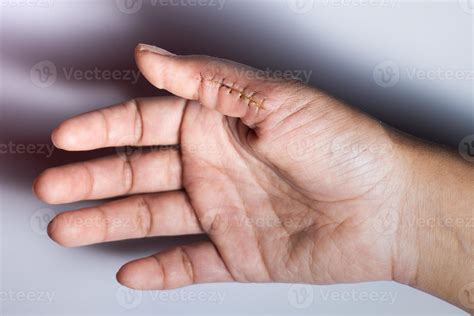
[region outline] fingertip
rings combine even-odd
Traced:
[[[160,89],[165,89],[164,69],[169,68],[170,66],[169,61],[167,57],[177,56],[161,48],[150,45],[144,44],[138,44],[135,50],[135,58],[137,66],[144,78],[157,88]],[[179,77],[179,72],[175,75]]]
[[[162,48],[148,44],[140,43],[136,46],[135,50],[135,54],[138,56],[143,53],[149,52],[152,53],[164,56],[174,56],[176,55]]]
[[[54,241],[61,246],[66,247],[74,247],[81,246],[85,244],[83,241],[85,235],[84,229],[81,225],[82,221],[75,221],[69,214],[73,212],[65,212],[67,213],[62,213],[53,218],[48,225],[47,229],[47,233],[50,238]]]
[[[163,288],[161,271],[157,271],[157,265],[156,261],[150,257],[146,258],[140,259],[130,262],[122,266],[119,270],[116,275],[117,281],[124,286],[132,289],[143,290],[158,290]]]
[[[120,268],[116,274],[116,280],[122,285],[129,288],[134,288],[131,286],[133,282],[130,281],[130,275],[127,271],[127,268],[128,264],[125,264]]]
[[[57,127],[53,129],[51,133],[51,140],[53,144],[56,148],[58,148],[62,149],[60,144],[58,140],[59,140],[58,131],[59,127]]]
[[[58,148],[66,150],[73,150],[78,148],[78,138],[74,131],[73,127],[69,121],[64,121],[52,131],[51,135],[51,139],[54,145]]]
[[[56,193],[58,189],[61,190],[56,184],[53,179],[55,176],[55,171],[52,169],[48,169],[44,171],[33,181],[32,190],[35,196],[40,200],[48,204],[59,204],[60,202],[58,198]]]
[[[71,246],[70,242],[71,238],[67,237],[70,235],[67,229],[68,228],[64,229],[64,225],[60,225],[60,220],[58,220],[62,217],[62,213],[53,218],[48,225],[47,229],[47,233],[50,238],[54,241],[61,246],[65,247],[69,247]]]

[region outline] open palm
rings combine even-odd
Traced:
[[[137,62],[143,74],[156,87],[167,90],[177,96],[140,99],[82,115],[64,122],[52,133],[55,146],[68,150],[82,150],[129,145],[148,148],[129,155],[122,154],[46,170],[35,182],[35,193],[49,204],[126,195],[132,196],[96,207],[62,213],[55,218],[49,227],[49,235],[63,246],[76,246],[121,239],[155,236],[207,233],[209,241],[178,247],[126,264],[118,274],[119,281],[127,286],[140,289],[173,288],[201,282],[288,282],[329,283],[392,279],[394,254],[396,250],[397,212],[401,194],[395,194],[403,178],[394,154],[395,146],[390,133],[375,121],[316,90],[298,83],[255,76],[256,70],[231,62],[198,56],[177,56],[153,47],[140,45],[136,54]]]

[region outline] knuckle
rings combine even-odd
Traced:
[[[190,284],[194,283],[194,269],[191,258],[190,257],[185,247],[181,246],[177,249],[181,256],[184,269],[188,278]]]
[[[134,183],[134,174],[132,162],[128,159],[127,159],[123,161],[123,165],[122,172],[123,170],[122,177],[122,183],[126,194],[130,193],[133,191]]]
[[[135,224],[136,228],[141,236],[145,237],[149,236],[152,229],[152,212],[149,204],[145,197],[138,197],[138,204],[137,211],[135,217]]]
[[[134,144],[138,144],[142,141],[144,133],[144,118],[142,112],[142,108],[141,99],[137,98],[134,98],[129,100],[126,104],[126,106],[130,107],[131,109],[132,114],[134,118],[133,130],[132,134],[133,138],[133,142]]]

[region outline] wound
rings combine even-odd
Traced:
[[[206,79],[201,76],[201,81],[206,81],[218,87],[218,89],[224,88],[228,89],[228,94],[232,94],[234,93],[238,94],[240,100],[242,100],[249,107],[253,105],[256,109],[257,114],[259,110],[265,110],[264,103],[265,99],[259,101],[254,97],[256,92],[246,93],[244,88],[243,90],[234,87],[234,83],[230,84],[224,83],[224,79],[220,81],[213,79]]]

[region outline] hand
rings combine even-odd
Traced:
[[[211,241],[176,248],[125,265],[118,274],[119,281],[130,287],[142,289],[174,288],[194,283],[227,281],[250,282],[300,282],[327,283],[393,279],[393,251],[396,234],[384,234],[382,222],[378,228],[376,219],[383,219],[398,210],[399,196],[388,197],[396,186],[394,174],[396,165],[391,138],[380,124],[318,91],[298,83],[258,77],[256,70],[226,61],[197,56],[181,57],[142,44],[136,51],[136,60],[143,75],[156,87],[167,90],[177,96],[140,99],[82,115],[63,122],[52,134],[54,145],[65,150],[86,150],[123,145],[148,146],[180,144],[180,149],[154,150],[133,155],[126,159],[119,155],[45,170],[35,183],[35,191],[42,200],[52,204],[125,195],[133,196],[99,206],[60,214],[49,226],[49,235],[63,246],[77,246],[127,238],[206,233]]]
[[[135,289],[166,289],[204,282],[296,282],[320,284],[377,280],[404,280],[416,270],[413,262],[400,258],[400,211],[404,209],[408,178],[412,171],[400,144],[399,136],[376,121],[315,89],[296,82],[264,78],[257,70],[232,62],[200,56],[178,56],[155,47],[139,45],[136,51],[137,64],[145,77],[159,89],[165,89],[176,96],[138,99],[82,115],[63,122],[52,134],[54,145],[65,150],[82,150],[129,145],[156,147],[125,157],[119,155],[48,169],[35,181],[34,189],[39,198],[52,204],[130,195],[129,197],[94,207],[62,213],[53,220],[48,229],[51,238],[65,246],[77,246],[122,239],[169,235],[208,234],[209,241],[179,247],[128,263],[118,273],[119,282]],[[159,149],[156,145],[178,145],[179,148]]]

